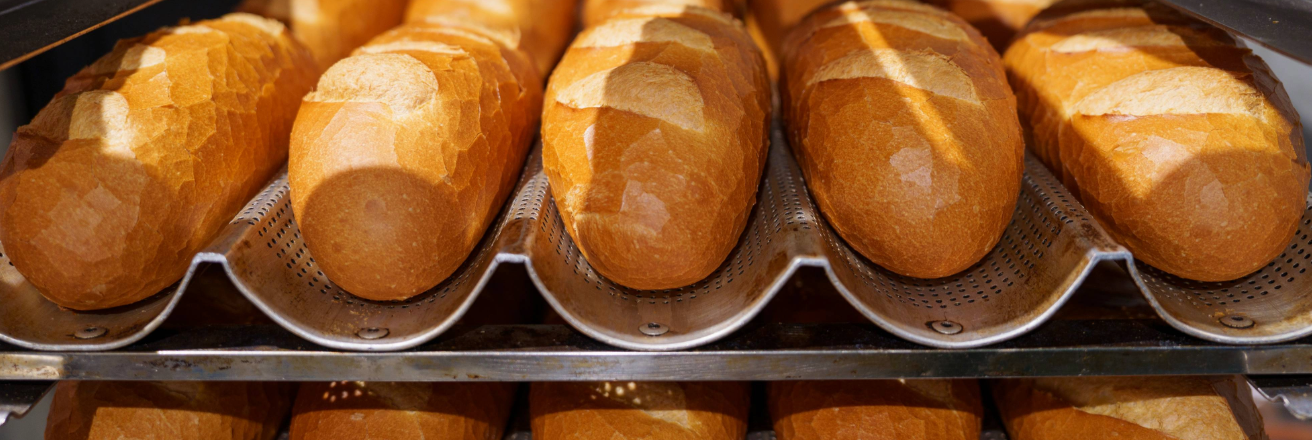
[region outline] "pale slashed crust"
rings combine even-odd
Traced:
[[[336,284],[354,295],[373,300],[403,300],[433,287],[453,273],[469,255],[512,190],[526,156],[541,106],[541,86],[527,55],[502,46],[476,29],[460,29],[424,24],[410,24],[387,32],[328,70],[320,80],[318,90],[305,96],[292,136],[289,179],[293,209],[306,244],[312,249],[319,269]]]
[[[193,255],[204,247],[277,170],[286,158],[287,138],[301,96],[309,91],[318,72],[310,53],[277,22],[243,13],[158,31],[144,37],[121,41],[115,50],[68,80],[65,87],[28,125],[19,128],[8,151],[0,177],[0,240],[16,268],[50,300],[64,307],[80,310],[102,309],[133,303],[153,295],[183,277]]]
[[[815,12],[792,31],[784,42],[783,82],[785,118],[791,145],[822,214],[851,246],[875,263],[903,275],[925,278],[948,276],[965,270],[991,251],[1011,219],[1019,191],[1024,147],[1014,99],[1005,81],[1000,59],[978,33],[959,19],[931,6],[888,0],[843,3]]]
[[[194,440],[273,440],[291,405],[292,384],[281,383],[229,382],[119,382],[67,381],[58,383],[46,425],[45,440],[119,440],[123,439]]]
[[[401,440],[422,439],[463,440],[500,440],[509,417],[517,384],[511,383],[398,383],[341,381],[328,383],[302,383],[295,405],[290,430],[290,440]]]
[[[883,380],[879,381],[821,381],[773,382],[769,384],[768,403],[778,440],[886,439],[891,440],[977,440],[980,435],[983,408],[977,382],[972,380]]]
[[[1096,439],[1157,440],[1179,439],[1202,440],[1260,440],[1266,438],[1261,432],[1261,422],[1250,399],[1240,398],[1236,392],[1237,378],[1162,377],[1117,377],[1113,378],[1053,378],[997,381],[992,389],[1011,438],[1018,440]],[[1248,393],[1247,387],[1240,384],[1243,393]]]
[[[556,63],[574,31],[577,4],[577,0],[411,0],[405,17],[408,23],[427,23],[446,26],[479,28],[482,32],[496,35],[498,40],[507,47],[519,49],[531,57],[539,75],[545,77]]]
[[[547,91],[543,123],[544,167],[565,227],[591,265],[604,276],[620,284],[637,289],[679,288],[703,279],[724,261],[744,228],[757,191],[766,153],[766,128],[770,105],[768,80],[761,55],[741,26],[724,14],[693,6],[652,6],[618,12],[610,20],[580,34],[553,75]]]
[[[1137,258],[1174,275],[1202,281],[1228,281],[1257,271],[1285,250],[1304,211],[1309,173],[1298,117],[1282,87],[1263,62],[1224,33],[1153,2],[1126,0],[1080,0],[1059,3],[1035,19],[1008,51],[1005,58],[1024,113],[1034,130],[1034,149],[1118,242],[1128,247]]]
[[[746,436],[750,384],[745,382],[584,382],[580,383],[533,383],[530,395],[533,439],[538,440],[740,440]]]

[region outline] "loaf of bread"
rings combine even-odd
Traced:
[[[768,404],[776,436],[780,440],[840,440],[851,439],[924,440],[979,440],[983,410],[978,383],[973,380],[881,380],[877,381],[817,381],[773,382],[768,385]]]
[[[993,393],[1011,440],[1082,440],[1109,439],[1132,440],[1265,440],[1260,416],[1252,400],[1251,390],[1242,378],[1162,377],[1117,377],[1113,378],[1051,378],[997,381],[993,386]]]
[[[684,286],[705,278],[721,264],[737,242],[753,206],[765,160],[770,88],[762,56],[740,24],[726,14],[694,6],[650,6],[617,13],[609,20],[580,34],[555,70],[548,87],[543,118],[544,167],[565,228],[594,269],[615,282],[637,289],[664,289]]]
[[[424,439],[461,440],[502,440],[514,399],[517,383],[398,383],[341,381],[328,383],[302,383],[295,403],[290,430],[290,440],[401,440]]]
[[[206,382],[70,382],[58,383],[50,409],[44,439],[52,440],[273,440],[286,416],[291,402],[291,384],[282,383]]]
[[[247,14],[233,14],[222,18],[159,31],[143,37],[120,42],[115,50],[69,79],[64,89],[26,126],[18,128],[0,169],[0,241],[15,267],[50,300],[61,306],[81,310],[100,309],[129,304],[154,295],[183,276],[191,260],[279,169],[286,158],[288,135],[301,97],[312,87],[317,71],[310,53],[277,22]]]
[[[307,46],[315,56],[319,66],[325,68],[350,54],[352,50],[364,44],[377,35],[400,24],[407,4],[407,0],[247,0],[239,7],[240,11],[252,13],[279,20],[290,25],[295,36]]]
[[[833,228],[855,249],[875,263],[900,274],[924,279],[948,276],[969,268],[994,248],[1009,223],[1017,200],[1023,167],[1024,143],[1015,103],[999,57],[982,36],[962,20],[936,7],[906,1],[877,0],[841,3],[816,12],[793,29],[784,44],[783,95],[787,133],[812,195]]]
[[[589,382],[585,383],[533,383],[530,394],[531,429],[534,440],[742,440],[746,436],[751,384],[743,382]]]
[[[790,30],[799,23],[809,14],[820,7],[833,3],[833,0],[747,0],[752,17],[759,28],[769,50],[774,54],[776,59],[781,58],[782,42]]]
[[[409,23],[428,23],[440,25],[473,26],[501,41],[505,46],[519,49],[531,56],[540,76],[545,78],[556,63],[574,31],[576,15],[577,0],[412,0],[406,15]]]
[[[605,21],[617,13],[631,9],[638,9],[650,6],[697,6],[727,13],[735,13],[734,0],[584,0],[583,13],[583,26],[592,27]]]
[[[963,18],[981,32],[997,50],[1004,50],[1018,31],[1022,28],[1037,14],[1059,0],[931,0],[930,3],[938,5]]]
[[[1299,119],[1280,83],[1260,59],[1223,32],[1186,17],[1165,6],[1136,0],[1088,0],[1059,3],[1035,18],[1007,51],[1005,59],[1023,111],[1033,128],[1034,150],[1062,179],[1112,237],[1131,250],[1136,258],[1176,276],[1203,281],[1226,281],[1247,275],[1266,265],[1287,247],[1305,208],[1309,173]]]
[[[362,298],[384,301],[406,299],[433,287],[455,271],[478,243],[513,188],[521,170],[539,117],[543,91],[527,54],[503,46],[474,29],[410,23],[385,33],[329,69],[322,77],[315,92],[306,95],[292,134],[289,176],[293,209],[306,243],[324,274],[340,287]]]

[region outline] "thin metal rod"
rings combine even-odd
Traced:
[[[1306,341],[1266,346],[1224,346],[1187,337],[1154,320],[1053,321],[1030,335],[1000,345],[966,350],[947,350],[916,346],[866,324],[805,325],[754,325],[708,347],[680,352],[641,352],[621,350],[598,343],[565,326],[491,326],[455,329],[439,340],[408,351],[389,353],[337,352],[314,346],[275,326],[216,328],[176,333],[161,331],[144,342],[115,352],[60,353],[27,351],[0,345],[0,380],[260,380],[289,381],[364,380],[413,381],[761,380],[1001,377],[1111,375],[1312,374],[1312,346]]]

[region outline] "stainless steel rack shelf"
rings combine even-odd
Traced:
[[[136,12],[162,0],[0,0],[0,41],[5,42],[0,47],[0,71],[111,22]]]
[[[121,380],[430,381],[735,380],[746,381],[1055,376],[1094,375],[1209,375],[1232,374],[1273,375],[1312,374],[1312,347],[1307,340],[1267,346],[1225,346],[1182,335],[1158,320],[1058,320],[1016,340],[983,348],[960,350],[933,349],[909,343],[868,324],[832,324],[816,325],[754,324],[719,342],[697,349],[678,352],[634,352],[606,346],[562,325],[524,325],[457,328],[435,341],[407,351],[386,353],[338,352],[314,346],[276,326],[213,327],[196,330],[160,332],[137,344],[112,352],[36,352],[0,345],[0,380]]]

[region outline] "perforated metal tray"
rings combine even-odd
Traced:
[[[125,346],[140,340],[161,325],[180,298],[180,294],[196,272],[194,263],[182,281],[145,300],[131,305],[104,310],[81,312],[61,308],[43,297],[14,267],[0,248],[0,341],[35,350],[89,351],[109,350]]]
[[[1130,262],[1128,271],[1153,308],[1172,326],[1190,335],[1216,342],[1230,344],[1266,344],[1293,340],[1312,334],[1312,274],[1307,273],[1312,266],[1312,196],[1296,233],[1285,252],[1258,272],[1237,280],[1225,282],[1201,282],[1175,277],[1139,261]]]
[[[614,284],[594,273],[563,229],[536,148],[510,201],[471,256],[453,276],[432,290],[404,302],[377,302],[360,299],[335,286],[317,269],[292,216],[285,173],[276,179],[235,218],[212,245],[195,257],[192,268],[178,286],[131,307],[86,313],[62,310],[45,300],[9,265],[0,263],[0,296],[6,299],[0,315],[0,340],[38,350],[107,350],[139,340],[164,321],[201,263],[219,264],[243,294],[281,326],[314,343],[343,350],[402,350],[433,339],[461,319],[501,263],[522,263],[547,301],[567,322],[590,337],[618,347],[640,350],[677,350],[713,342],[748,323],[801,265],[821,267],[851,305],[885,330],[913,342],[943,348],[973,348],[1016,337],[1042,324],[1065,302],[1100,260],[1121,261],[1157,312],[1174,327],[1203,339],[1232,344],[1279,343],[1312,333],[1312,312],[1303,298],[1312,288],[1304,274],[1312,256],[1312,217],[1307,218],[1287,253],[1258,274],[1230,283],[1199,283],[1178,279],[1133,261],[1129,253],[1111,240],[1040,162],[1028,157],[1022,190],[1013,220],[998,246],[982,261],[961,275],[935,280],[911,279],[883,270],[849,249],[819,215],[780,133],[777,129],[758,200],[737,248],[711,277],[688,287],[663,291],[638,291]]]
[[[743,326],[760,311],[800,265],[823,266],[849,301],[876,323],[898,336],[926,345],[961,348],[984,345],[1020,335],[1043,322],[1068,298],[1098,260],[1129,257],[1127,253],[1109,240],[1041,165],[1031,159],[1017,215],[998,249],[971,270],[947,279],[919,280],[900,277],[876,267],[848,249],[820,219],[778,129],[757,203],[737,248],[712,276],[688,287],[659,291],[638,291],[612,283],[594,272],[565,231],[550,194],[537,149],[532,155],[513,198],[475,252],[449,280],[416,298],[400,303],[381,303],[359,299],[333,285],[315,266],[314,258],[304,245],[291,212],[285,179],[276,181],[233,222],[226,237],[197,259],[224,265],[239,289],[281,325],[317,344],[347,350],[394,350],[412,347],[435,337],[460,319],[499,263],[523,263],[546,300],[567,322],[589,336],[614,346],[639,350],[677,350],[709,343]]]

